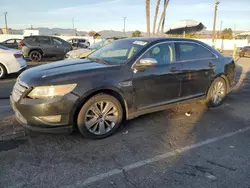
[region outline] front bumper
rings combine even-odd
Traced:
[[[67,132],[72,132],[73,128],[73,125],[71,125],[71,114],[75,103],[78,98],[76,95],[70,93],[64,96],[46,100],[36,99],[23,98],[17,99],[19,100],[14,99],[13,95],[10,96],[11,106],[15,112],[16,120],[26,128],[33,131],[44,132],[54,133]],[[56,122],[50,122],[43,119],[40,117],[51,117],[53,116],[58,116],[62,117]]]

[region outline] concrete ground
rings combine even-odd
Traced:
[[[177,106],[171,110],[154,113],[142,116],[124,123],[120,130],[114,135],[108,138],[100,140],[87,140],[77,133],[52,135],[38,133],[19,137],[15,139],[10,138],[0,141],[0,187],[103,187],[133,187],[137,188],[154,187],[189,187],[206,188],[210,187],[217,188],[229,187],[250,188],[250,149],[248,145],[250,141],[250,102],[249,98],[250,84],[250,58],[242,58],[237,63],[237,72],[238,82],[234,90],[227,98],[221,107],[213,109],[207,109],[199,103],[191,103]],[[0,100],[0,126],[5,127],[12,126],[21,131],[14,119],[12,110],[8,106],[9,100]],[[3,81],[6,85],[0,84],[0,91],[7,87],[12,81]],[[193,110],[190,117],[185,116],[185,111]]]

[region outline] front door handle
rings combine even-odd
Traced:
[[[178,68],[174,67],[173,66],[170,70],[170,72],[178,72],[180,70]]]

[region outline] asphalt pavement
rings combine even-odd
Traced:
[[[116,134],[108,138],[100,140],[87,140],[78,133],[68,134],[45,134],[35,133],[24,135],[14,139],[8,139],[0,141],[0,187],[107,187],[132,188],[161,187],[224,188],[250,188],[250,182],[250,149],[248,145],[250,141],[250,102],[249,98],[250,86],[250,58],[242,58],[237,63],[237,84],[222,106],[212,109],[206,109],[201,103],[191,103],[177,106],[170,110],[145,115],[126,122]],[[8,105],[9,100],[0,100],[0,126],[17,126],[11,109]],[[4,88],[11,87],[12,80],[0,82],[0,92]],[[187,117],[184,113],[191,110],[191,116]]]

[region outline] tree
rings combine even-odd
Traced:
[[[146,17],[147,31],[147,35],[150,36],[150,0],[146,0]]]
[[[221,38],[228,39],[232,39],[233,37],[233,32],[231,28],[226,28],[222,31],[221,36]]]
[[[155,35],[156,25],[158,15],[159,9],[160,4],[161,0],[158,0],[157,3],[155,10],[155,13],[153,27],[153,35]]]
[[[132,33],[132,37],[140,37],[141,35],[141,31],[137,30]]]
[[[168,6],[169,0],[164,0],[164,6],[161,16],[158,26],[157,31],[157,35],[159,35],[160,33],[160,27],[161,29],[161,33],[163,35],[164,26],[165,22],[166,10]]]

